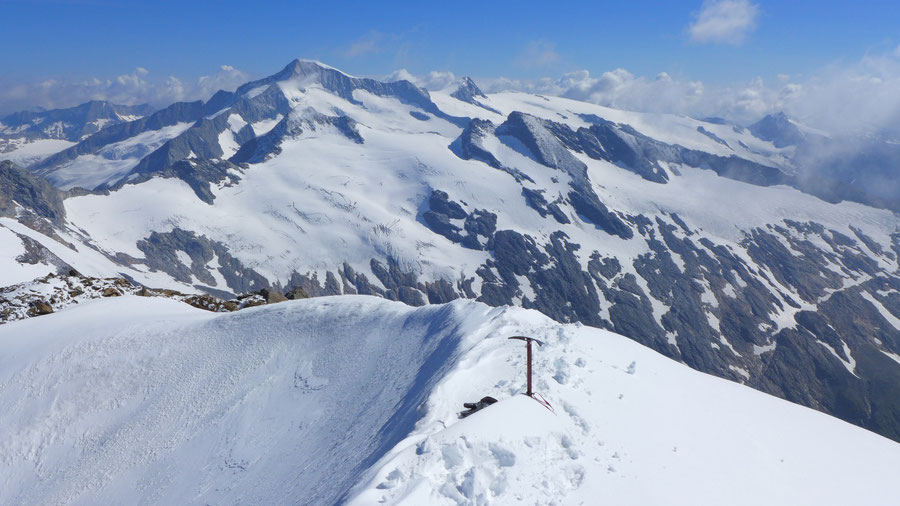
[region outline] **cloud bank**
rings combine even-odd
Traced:
[[[868,55],[851,64],[829,66],[809,76],[795,76],[781,75],[769,81],[758,78],[742,83],[725,86],[715,86],[696,80],[672,76],[664,72],[652,77],[637,76],[621,68],[594,75],[585,69],[558,76],[537,79],[475,78],[476,83],[486,92],[519,91],[559,96],[625,110],[686,115],[697,118],[721,117],[740,124],[749,124],[768,114],[783,111],[811,127],[837,134],[893,131],[900,139],[900,50],[893,49],[885,53]],[[401,69],[388,76],[390,80],[407,79],[427,89],[437,90],[456,85],[460,77],[450,72],[433,72],[418,76]]]
[[[131,105],[145,103],[160,107],[179,101],[205,100],[220,89],[232,90],[250,79],[250,75],[229,65],[221,65],[216,73],[193,79],[184,79],[173,76],[155,78],[150,71],[142,67],[136,67],[132,72],[109,79],[93,78],[77,81],[67,81],[55,78],[27,84],[0,83],[0,114],[38,107],[48,109],[70,107],[92,100],[105,100],[119,104]]]

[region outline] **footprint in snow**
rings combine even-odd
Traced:
[[[491,453],[500,467],[511,467],[515,465],[516,460],[516,456],[514,452],[496,443],[491,443],[489,446]]]

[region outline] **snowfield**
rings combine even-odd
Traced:
[[[171,300],[126,297],[85,303],[63,312],[0,326],[0,504],[638,504],[886,504],[900,461],[900,445],[839,420],[688,368],[618,335],[594,328],[559,324],[532,310],[492,307],[469,301],[415,308],[373,297],[345,296],[294,301],[224,314],[208,313]],[[546,341],[535,353],[535,389],[549,400],[555,412],[524,396],[524,345],[505,339],[519,333]],[[501,401],[462,421],[455,416],[462,406],[489,394]]]

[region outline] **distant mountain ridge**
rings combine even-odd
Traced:
[[[107,125],[130,121],[151,114],[155,109],[147,104],[131,106],[114,104],[106,101],[93,100],[71,108],[16,112],[0,118],[0,137],[23,137],[31,139],[62,139],[72,141],[78,141],[99,131]]]

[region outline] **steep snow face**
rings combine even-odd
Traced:
[[[289,302],[219,316],[166,300],[126,297],[89,303],[64,312],[0,327],[0,497],[1,503],[108,504],[298,503],[302,504],[371,503],[448,504],[529,502],[575,504],[606,498],[616,504],[847,504],[883,504],[883,485],[900,462],[900,446],[835,419],[688,369],[622,337],[605,331],[555,323],[533,311],[492,308],[471,301],[416,309],[371,297],[338,297]],[[521,332],[546,341],[536,352],[536,389],[547,397],[556,413],[519,394],[524,384],[521,344],[505,338]],[[455,413],[463,403],[491,394],[501,402],[459,422]]]

